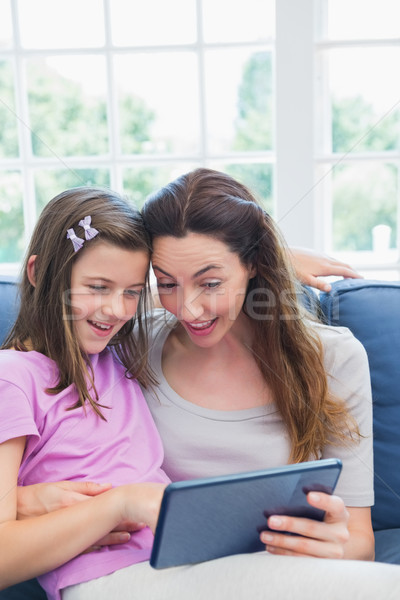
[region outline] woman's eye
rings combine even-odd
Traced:
[[[212,289],[217,287],[222,283],[219,281],[211,281],[213,282],[208,282],[202,285],[208,289]]]
[[[170,283],[165,283],[157,282],[157,284],[158,288],[167,289],[171,289],[175,287],[176,285],[177,284],[172,282]]]

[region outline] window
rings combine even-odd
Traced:
[[[0,0],[0,236],[0,270],[15,271],[40,210],[49,199],[67,187],[92,183],[126,192],[139,207],[147,195],[177,175],[200,165],[227,171],[251,187],[276,219],[290,244],[313,247],[348,261],[369,277],[398,279],[400,271],[400,169],[400,85],[396,69],[400,55],[400,43],[396,29],[400,16],[399,0],[205,0],[68,0]]]
[[[400,81],[396,73],[400,58],[400,45],[397,26],[400,18],[400,6],[397,0],[325,0],[316,4],[316,39],[315,50],[317,86],[316,93],[317,114],[315,127],[316,161],[316,201],[322,206],[325,246],[337,256],[342,256],[359,267],[369,277],[399,279],[400,200],[399,180],[400,156]]]
[[[45,203],[65,188],[88,184],[105,185],[126,193],[140,207],[147,195],[177,175],[201,165],[228,171],[255,190],[270,212],[274,212],[273,176],[274,154],[274,86],[273,69],[275,22],[273,0],[147,0],[68,0],[0,0],[0,192],[0,260],[3,272],[16,269],[39,213]]]

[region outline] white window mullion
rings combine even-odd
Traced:
[[[313,45],[314,35],[314,0],[277,0],[276,5],[276,180],[277,202],[277,221],[289,244],[312,247],[316,247],[314,200],[314,171],[313,167],[314,149],[314,118],[313,109],[314,103],[313,92],[314,72],[313,65],[314,49]]]
[[[14,73],[16,113],[20,153],[20,165],[22,176],[23,209],[24,221],[24,237],[25,247],[28,244],[36,221],[36,204],[34,180],[34,172],[31,166],[33,162],[31,132],[27,100],[28,96],[24,58],[21,46],[18,15],[15,4],[11,3],[12,18],[14,33],[15,57],[15,69]]]
[[[200,129],[199,127],[200,142],[199,146],[201,162],[204,167],[206,164],[206,158],[208,153],[207,144],[207,131],[206,108],[205,77],[205,51],[203,27],[203,13],[202,0],[196,0],[197,20],[197,47],[198,73],[199,105],[199,109]]]

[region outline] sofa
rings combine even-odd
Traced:
[[[348,327],[366,348],[370,366],[373,401],[374,439],[375,505],[371,510],[376,541],[376,560],[400,564],[400,283],[363,280],[342,280],[334,283],[331,292],[321,294],[318,298],[313,291],[307,290],[304,300],[308,308],[328,324]],[[0,277],[0,342],[3,338],[15,318],[18,304],[15,280],[11,277]],[[34,581],[0,592],[0,600],[45,600],[45,596]]]
[[[331,292],[320,296],[319,302],[322,315],[328,324],[348,327],[364,346],[367,352],[370,367],[373,403],[374,469],[375,504],[372,509],[372,516],[376,545],[376,560],[400,564],[400,282],[389,282],[365,280],[342,280],[333,284]]]

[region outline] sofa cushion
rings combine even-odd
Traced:
[[[375,530],[394,528],[400,527],[400,283],[362,280],[343,280],[333,284],[331,293],[320,295],[321,308],[329,324],[347,326],[362,343],[367,351],[370,367],[373,399],[375,490],[375,505],[372,510],[373,526]]]
[[[16,318],[18,309],[18,293],[17,278],[10,276],[0,276],[0,345],[6,336],[6,335]]]
[[[395,529],[391,529],[376,531],[375,534],[375,561],[396,564],[400,564],[400,527]]]

